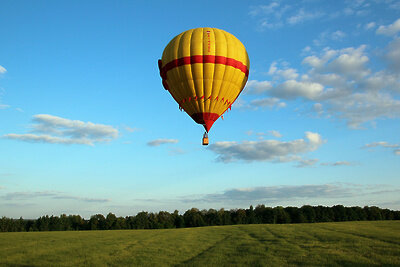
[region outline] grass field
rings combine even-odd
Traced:
[[[316,266],[400,266],[400,221],[375,221],[371,222],[354,222],[274,225],[242,225],[162,230],[123,230],[105,231],[0,233],[0,266],[103,266],[108,265],[131,266],[163,266],[167,265],[196,266],[282,266],[293,265]]]

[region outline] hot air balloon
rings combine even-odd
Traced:
[[[214,28],[197,28],[183,32],[172,39],[164,49],[161,60],[158,61],[162,83],[165,89],[169,91],[175,101],[179,104],[179,108],[184,111],[197,123],[203,125],[205,129],[205,133],[203,137],[203,145],[208,145],[208,133],[215,121],[229,109],[242,91],[247,81],[249,72],[249,60],[248,55],[244,46],[235,36],[225,31]]]

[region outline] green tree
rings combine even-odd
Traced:
[[[197,227],[204,226],[206,225],[202,215],[200,211],[196,208],[193,208],[185,212],[183,216],[186,228],[187,227]]]
[[[135,216],[134,221],[135,229],[149,229],[150,227],[149,221],[149,217],[147,212],[141,211],[143,212],[140,212]]]
[[[275,218],[275,222],[279,224],[281,224],[290,223],[291,221],[290,215],[286,212],[284,208],[280,206],[274,208]]]
[[[316,222],[316,215],[315,211],[313,207],[309,205],[305,205],[301,207],[301,211],[306,220],[306,222],[312,223]]]

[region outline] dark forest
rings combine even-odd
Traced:
[[[90,217],[90,219],[85,219],[78,215],[43,216],[36,219],[15,219],[4,217],[0,218],[0,232],[38,231],[102,230],[133,229],[159,229],[193,227],[226,225],[245,224],[275,224],[298,223],[333,222],[350,221],[383,220],[400,220],[400,211],[379,208],[375,206],[356,207],[345,207],[341,205],[337,205],[330,207],[305,205],[300,208],[296,207],[284,207],[278,206],[273,208],[263,205],[259,205],[254,208],[251,205],[248,209],[214,210],[216,209],[202,210],[194,208],[187,210],[184,214],[180,214],[177,210],[173,213],[162,211],[155,213],[151,213],[143,211],[134,216],[118,217],[111,212],[105,216],[101,214],[97,214]]]

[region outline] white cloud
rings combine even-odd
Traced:
[[[376,23],[374,22],[369,22],[371,23],[368,23],[363,27],[367,30],[369,30],[376,27]]]
[[[338,74],[341,74],[345,76],[356,76],[361,78],[369,74],[369,70],[365,66],[366,63],[368,63],[369,59],[364,53],[366,47],[367,46],[363,45],[357,48],[352,48],[352,47],[344,49],[340,51],[340,56],[331,61],[327,66],[327,70],[333,71]]]
[[[313,55],[304,58],[302,64],[309,69],[296,79],[289,79],[279,73],[280,69],[274,61],[269,68],[269,73],[272,77],[266,89],[257,91],[275,99],[268,102],[264,98],[252,100],[253,103],[273,106],[273,102],[278,104],[280,99],[292,100],[298,98],[309,101],[313,104],[312,108],[319,116],[332,117],[343,119],[350,128],[361,129],[365,123],[369,122],[373,124],[376,119],[383,118],[400,118],[400,100],[396,97],[400,92],[400,38],[397,38],[388,45],[386,57],[389,68],[381,71],[372,71],[367,65],[371,63],[367,53],[367,46],[351,47],[336,50],[329,48],[323,49],[319,55],[312,51]],[[262,81],[255,81],[261,89]]]
[[[313,82],[299,81],[293,80],[289,80],[280,84],[271,90],[270,94],[276,97],[287,99],[293,99],[299,97],[303,97],[309,99],[315,99],[321,94],[323,90],[323,86],[321,84]]]
[[[247,108],[259,108],[257,107],[265,108],[263,107],[271,108],[275,107],[279,108],[283,108],[286,107],[286,103],[282,102],[281,102],[279,98],[271,97],[273,98],[265,98],[252,100],[250,103],[250,106],[247,106]]]
[[[323,48],[323,54],[319,57],[314,55],[304,58],[303,62],[301,63],[306,64],[307,64],[314,68],[318,70],[322,68],[327,62],[338,55],[340,51],[338,50],[334,50],[329,48],[325,48],[324,50]]]
[[[296,6],[298,4],[290,5],[286,4],[284,5],[278,1],[274,1],[267,5],[250,6],[249,14],[252,18],[257,20],[257,23],[259,30],[270,29],[275,29],[283,27],[288,25],[293,26],[299,24],[322,17],[325,14],[316,10],[307,10],[304,8]]]
[[[313,105],[313,109],[318,115],[322,115],[323,111],[323,105],[320,103],[316,103]]]
[[[320,17],[323,16],[323,13],[317,12],[308,12],[303,9],[305,8],[302,8],[298,10],[298,13],[292,16],[287,19],[288,24],[293,25],[305,22],[306,21],[315,19]]]
[[[251,6],[249,14],[252,16],[255,16],[261,14],[269,14],[274,13],[279,6],[280,4],[277,2],[272,2],[268,5]]]
[[[7,72],[7,71],[4,67],[0,65],[0,74],[3,74]]]
[[[289,69],[285,69],[277,71],[277,74],[281,76],[286,79],[295,79],[299,76],[296,70],[292,68],[287,68]]]
[[[268,73],[269,75],[273,75],[276,71],[277,69],[276,64],[277,66],[277,62],[275,61],[271,63]]]
[[[299,76],[296,69],[290,68],[289,69],[286,65],[284,69],[279,69],[277,66],[277,62],[275,61],[271,63],[268,73],[270,75],[276,75],[281,77],[285,79],[295,79]]]
[[[111,126],[100,124],[95,124],[91,122],[84,122],[77,120],[72,120],[46,114],[39,114],[34,116],[33,120],[34,124],[32,126],[32,132],[39,133],[41,135],[33,134],[34,133],[18,134],[12,133],[4,135],[3,138],[36,143],[38,142],[56,144],[77,144],[94,145],[94,143],[103,142],[107,142],[118,137],[118,130]]]
[[[282,134],[278,131],[274,130],[270,130],[269,132],[268,130],[268,133],[275,137],[280,138],[282,137]]]
[[[149,146],[159,146],[165,144],[173,144],[178,143],[178,140],[176,139],[155,139],[157,140],[150,141],[146,144]]]
[[[371,72],[366,68],[366,64],[370,61],[365,51],[367,47],[366,45],[362,45],[356,48],[352,47],[345,48],[340,50],[336,50],[328,48],[324,48],[322,55],[319,57],[314,55],[304,58],[302,63],[310,66],[316,71],[320,73],[324,73],[329,72],[346,76],[352,76],[363,77]]]
[[[389,36],[393,36],[397,34],[400,30],[400,19],[397,19],[396,21],[389,25],[385,26],[383,25],[379,26],[377,30],[376,31],[377,34],[385,35]]]
[[[395,155],[400,155],[400,144],[392,144],[385,141],[377,141],[379,142],[375,142],[367,144],[362,148],[370,148],[381,147],[385,148],[394,149],[392,150]]]
[[[307,64],[314,68],[320,68],[326,63],[324,62],[326,61],[322,60],[316,56],[312,55],[314,56],[309,56],[303,59],[303,64]]]
[[[241,143],[227,141],[221,142],[217,142],[214,144],[210,145],[209,149],[218,155],[218,160],[224,162],[229,162],[237,160],[242,160],[247,162],[256,161],[284,162],[295,161],[301,162],[303,160],[299,155],[318,149],[324,142],[318,133],[306,132],[304,139],[299,139],[287,142],[274,140],[250,141],[245,141]]]
[[[249,94],[260,94],[264,93],[272,88],[272,86],[271,82],[267,81],[260,81],[262,82],[255,80],[250,80],[249,82],[248,80],[246,87],[245,92]]]
[[[10,107],[9,105],[3,104],[0,103],[0,109],[6,109]]]
[[[390,43],[386,49],[387,49],[387,53],[385,56],[386,59],[389,64],[389,67],[391,71],[399,74],[400,72],[400,38],[396,38]]]
[[[347,34],[339,30],[336,31],[331,34],[331,39],[334,40],[339,40],[343,39],[346,35]]]
[[[347,124],[350,128],[357,129],[363,128],[360,126],[368,121],[372,121],[378,118],[393,118],[400,117],[400,101],[393,98],[388,94],[383,93],[365,92],[363,93],[354,93],[348,96],[330,99],[329,102],[330,106],[330,111],[336,116],[347,120]]]
[[[336,41],[340,41],[344,39],[347,36],[346,33],[340,30],[337,30],[333,32],[327,31],[325,31],[319,34],[318,38],[313,41],[313,44],[316,46],[320,46],[325,44],[328,42]]]

